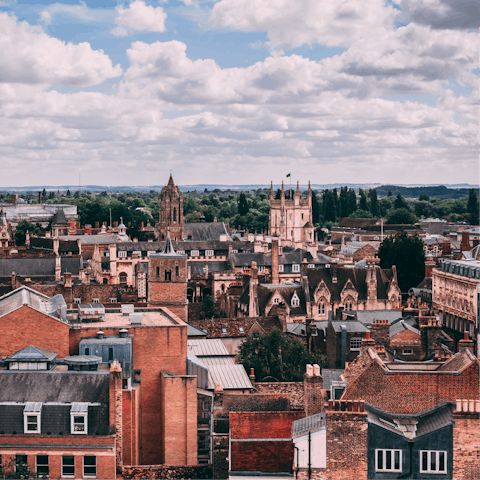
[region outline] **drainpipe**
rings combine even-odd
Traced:
[[[308,479],[311,480],[311,433],[309,430],[308,445]]]
[[[345,325],[341,325],[341,351],[340,368],[343,369],[345,368],[346,358],[347,338],[347,330]]]
[[[295,446],[294,447],[294,442],[292,441],[293,446],[296,451],[296,459],[297,457],[296,465],[295,476],[295,480],[299,479],[298,478],[299,462],[299,448]]]

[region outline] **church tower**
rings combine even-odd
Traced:
[[[167,239],[167,231],[169,230],[172,241],[182,241],[184,237],[183,195],[181,193],[179,188],[175,184],[171,174],[167,185],[163,188],[159,198],[159,222],[157,228],[160,241]]]

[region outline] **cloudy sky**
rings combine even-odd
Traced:
[[[328,183],[478,183],[479,26],[480,9],[478,0],[289,0],[136,0],[129,2],[110,0],[66,0],[60,3],[0,0],[0,186],[76,184],[80,173],[82,184],[113,185],[149,185],[166,183],[170,169],[177,183],[257,184],[281,181],[289,171],[299,182]]]

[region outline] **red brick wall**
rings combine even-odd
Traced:
[[[0,435],[0,443],[5,444],[19,444],[19,448],[13,447],[8,448],[8,454],[5,448],[2,448],[2,463],[7,466],[14,464],[14,454],[27,454],[27,459],[30,471],[35,471],[35,465],[36,455],[43,455],[47,454],[49,457],[49,478],[61,478],[61,455],[75,455],[75,478],[83,478],[83,455],[92,455],[96,456],[97,464],[97,479],[106,479],[110,480],[116,478],[115,459],[115,439],[113,436],[103,437],[98,436],[90,437],[59,436],[59,437],[49,435],[21,436]],[[75,447],[76,444],[88,445],[89,444],[96,445],[101,444],[110,446],[102,449],[85,447],[81,448]],[[20,446],[20,445],[31,444],[37,445],[42,443],[49,444],[55,444],[59,447],[49,447],[43,448],[35,446],[29,447]]]
[[[163,463],[170,465],[197,465],[197,395],[196,391],[197,385],[196,377],[190,376],[186,377],[162,375],[161,380],[162,389],[161,394],[162,407],[161,412],[161,418],[164,453]]]
[[[289,412],[230,412],[230,433],[231,439],[274,438],[290,438],[292,422],[297,419],[306,417],[303,411],[291,411]]]
[[[141,386],[137,386],[137,388],[133,390],[123,390],[123,411],[122,415],[123,427],[123,465],[139,465],[139,443],[140,435],[139,412]]]
[[[405,372],[385,373],[376,362],[371,362],[356,379],[348,387],[341,400],[352,400],[360,398],[366,402],[386,411],[401,414],[416,414],[447,401],[455,402],[461,392],[461,398],[468,399],[478,399],[479,393],[479,371],[478,364],[474,363],[460,374],[448,372]]]
[[[469,414],[467,413],[461,414],[456,413],[452,417],[455,423],[453,430],[453,477],[460,480],[467,480],[480,478],[480,420],[478,414]]]
[[[35,310],[28,306],[23,306],[18,309],[0,318],[0,337],[2,341],[0,344],[0,356],[8,356],[30,345],[40,347],[57,353],[59,358],[62,358],[69,355],[69,331],[70,327],[62,322]]]

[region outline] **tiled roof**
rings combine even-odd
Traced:
[[[460,372],[464,370],[474,362],[480,362],[471,352],[470,348],[464,348],[459,352],[453,356],[437,369],[437,371],[441,371]]]
[[[63,209],[59,208],[55,213],[52,220],[52,224],[59,225],[68,225],[68,222]]]

